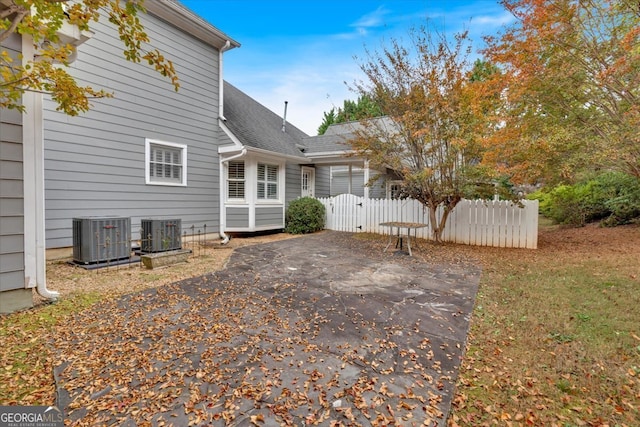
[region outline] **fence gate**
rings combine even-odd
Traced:
[[[351,194],[342,194],[330,199],[324,204],[327,211],[327,223],[324,228],[338,231],[353,232],[359,232],[363,231],[363,225],[364,211],[362,198]]]

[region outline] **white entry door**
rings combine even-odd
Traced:
[[[315,193],[314,188],[315,190],[315,169],[313,168],[303,166],[301,169],[301,197],[314,197]]]

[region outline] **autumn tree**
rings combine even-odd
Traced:
[[[381,170],[392,169],[401,179],[401,196],[418,200],[428,209],[434,240],[440,241],[448,216],[458,203],[476,183],[485,181],[485,172],[479,164],[481,149],[479,135],[483,135],[488,127],[480,100],[490,98],[483,94],[480,83],[471,80],[470,41],[466,33],[458,34],[451,40],[426,26],[409,32],[410,42],[407,48],[396,39],[380,52],[367,52],[368,59],[360,65],[368,80],[354,83],[355,90],[374,99],[385,115],[382,119],[364,120],[362,129],[351,142],[355,151],[369,161],[372,168]],[[436,213],[442,207],[442,217]]]
[[[76,115],[89,109],[89,98],[111,96],[105,91],[79,85],[66,69],[73,57],[74,49],[72,45],[61,42],[57,32],[66,25],[76,26],[83,31],[89,31],[91,24],[105,18],[117,28],[124,47],[124,57],[133,62],[146,62],[162,75],[168,77],[176,90],[180,87],[172,62],[168,60],[156,49],[150,48],[150,41],[138,17],[138,13],[144,12],[142,0],[82,0],[75,2],[64,0],[0,0],[0,44],[14,33],[31,38],[37,47],[37,57],[24,63],[21,57],[13,57],[4,47],[0,51],[0,107],[23,109],[20,100],[25,91],[47,92],[58,105],[58,109],[70,115]]]
[[[640,29],[640,9],[637,1],[603,0],[502,0],[503,6],[515,16],[516,22],[497,37],[486,37],[488,48],[482,53],[502,70],[503,97],[503,125],[487,145],[486,162],[504,170],[523,182],[573,182],[584,171],[603,169],[618,169],[640,178]]]

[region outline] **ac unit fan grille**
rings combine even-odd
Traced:
[[[78,263],[88,264],[114,261],[131,258],[131,220],[127,217],[79,217],[72,219],[73,237],[73,260]]]
[[[182,233],[181,219],[141,219],[141,253],[154,253],[182,249],[182,244],[181,231]]]

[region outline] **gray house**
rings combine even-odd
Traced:
[[[148,12],[140,17],[153,44],[173,62],[180,79],[180,90],[176,93],[169,81],[147,66],[126,61],[123,57],[116,30],[105,21],[95,25],[93,37],[79,48],[78,59],[71,67],[71,73],[82,83],[112,91],[115,97],[94,100],[91,111],[76,117],[70,117],[55,110],[55,104],[49,100],[44,102],[46,248],[72,247],[72,217],[130,217],[133,237],[139,234],[141,218],[180,218],[184,227],[208,225],[212,231],[220,221],[218,203],[220,198],[218,149],[221,133],[218,121],[222,113],[223,93],[223,53],[239,46],[237,42],[184,7],[179,2],[151,0],[144,3]]]
[[[181,89],[176,94],[171,83],[143,64],[134,64],[124,60],[118,34],[105,20],[92,28],[93,34],[80,34],[81,39],[70,42],[79,45],[77,59],[70,71],[81,83],[114,92],[115,98],[94,99],[91,112],[77,117],[71,117],[56,111],[54,103],[38,94],[28,93],[22,99],[29,113],[23,115],[7,110],[1,110],[0,194],[0,313],[31,306],[33,287],[46,298],[55,298],[58,294],[46,288],[45,265],[45,249],[72,246],[72,217],[127,216],[135,220],[143,217],[172,216],[184,217],[185,223],[219,223],[218,149],[220,132],[218,120],[221,113],[223,53],[240,45],[175,1],[149,0],[144,3],[148,13],[139,16],[155,47],[172,60],[180,76]],[[15,35],[2,44],[17,57],[22,52],[26,58],[33,57],[33,42]]]
[[[177,93],[170,82],[145,65],[125,61],[116,30],[102,21],[77,40],[77,58],[69,70],[82,84],[114,92],[114,98],[94,99],[90,111],[74,118],[57,111],[53,101],[36,93],[24,96],[29,115],[5,110],[0,111],[0,313],[31,306],[33,287],[46,298],[57,298],[57,292],[46,289],[45,250],[64,248],[68,250],[74,244],[73,218],[116,217],[131,218],[131,238],[138,239],[143,218],[180,218],[183,230],[207,225],[207,230],[227,239],[227,232],[251,232],[283,229],[286,204],[300,196],[329,196],[332,192],[332,167],[363,170],[361,178],[349,172],[349,182],[365,182],[369,174],[362,159],[345,156],[344,136],[310,137],[282,118],[223,80],[223,54],[240,44],[174,0],[146,0],[147,13],[139,16],[155,47],[173,61],[181,83]],[[22,51],[28,57],[33,44],[14,35],[5,44],[17,56]],[[351,183],[345,190],[355,191]]]
[[[297,197],[314,195],[315,169],[304,155],[305,148],[302,144],[306,134],[288,122],[230,84],[225,82],[224,87],[224,108],[220,123],[222,132],[218,149],[221,193],[220,204],[220,233],[226,237],[225,232],[250,232],[284,228],[284,216],[286,204]]]

